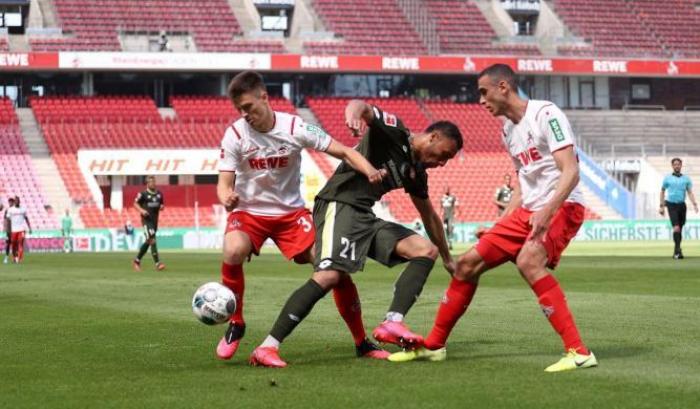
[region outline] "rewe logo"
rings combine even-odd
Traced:
[[[28,54],[24,53],[0,53],[0,66],[8,66],[12,67],[17,66],[29,66]]]
[[[399,70],[420,70],[419,58],[389,57],[382,57],[382,69]]]
[[[268,169],[283,168],[288,166],[289,158],[288,156],[272,156],[274,157],[260,158],[253,158],[249,159],[249,163],[251,168],[257,170]]]
[[[617,61],[597,60],[593,60],[593,72],[620,73],[628,73],[627,65],[627,61]]]
[[[535,162],[543,158],[535,146],[530,148],[517,154],[517,158],[519,159],[523,166],[526,166],[532,162]]]
[[[301,68],[318,69],[338,69],[338,56],[302,56],[300,62]]]
[[[518,59],[518,64],[517,71],[533,72],[553,72],[553,67],[551,59]]]

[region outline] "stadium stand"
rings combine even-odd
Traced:
[[[177,96],[170,99],[171,106],[176,110],[178,120],[185,123],[189,122],[200,123],[229,123],[240,116],[230,101],[227,97],[181,96]],[[270,102],[274,109],[281,112],[294,113],[295,109],[289,100],[278,97],[270,97]]]
[[[469,53],[519,55],[537,55],[541,54],[537,46],[528,44],[498,45],[492,44],[496,34],[478,7],[472,1],[450,0],[426,0],[429,9],[436,21],[436,27],[439,40],[441,54],[462,54]]]
[[[692,0],[672,0],[660,2],[652,0],[609,1],[605,0],[554,0],[555,11],[572,32],[584,38],[591,46],[559,46],[559,52],[564,55],[580,56],[641,57],[655,56],[666,57],[697,57],[700,53],[700,34],[697,29],[700,24],[700,13],[694,6]]]
[[[23,138],[13,106],[9,99],[3,98],[0,101],[0,154],[0,187],[4,190],[0,193],[5,200],[10,195],[19,195],[22,204],[27,210],[27,214],[34,229],[51,229],[57,227],[57,222],[51,211],[47,210],[48,203],[43,194],[28,150]]]
[[[262,52],[284,52],[284,47],[281,41],[265,40],[260,41],[239,39],[243,32],[226,0],[106,0],[102,1],[82,0],[53,0],[64,34],[70,37],[59,39],[29,39],[33,51],[61,51],[70,50],[93,51],[121,51],[121,46],[118,37],[120,33],[156,33],[163,30],[169,33],[189,33],[193,38],[198,51],[223,52],[257,51]]]
[[[413,56],[427,54],[427,49],[418,35],[406,18],[395,0],[358,0],[350,2],[343,0],[313,0],[313,8],[328,29],[345,41],[339,42],[304,42],[304,48],[308,53],[319,54],[334,54],[409,55]]]
[[[612,157],[637,157],[650,155],[681,154],[689,154],[700,155],[700,147],[697,143],[697,129],[700,129],[700,112],[694,111],[621,111],[615,110],[599,112],[594,112],[582,110],[575,110],[566,112],[579,139],[579,144],[585,148],[591,155],[599,159],[604,159]]]

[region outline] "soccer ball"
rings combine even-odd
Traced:
[[[203,285],[196,290],[192,300],[192,310],[197,319],[203,323],[209,325],[221,324],[227,322],[236,309],[236,297],[230,289],[217,282],[210,282]]]

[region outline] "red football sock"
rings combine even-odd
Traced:
[[[366,334],[362,318],[362,314],[360,301],[356,286],[349,275],[345,275],[341,279],[337,286],[333,287],[333,295],[338,311],[346,323],[352,335],[355,344],[358,345],[365,340]]]
[[[538,297],[540,307],[554,329],[561,337],[566,351],[573,349],[582,354],[588,354],[589,352],[582,341],[572,315],[568,307],[565,296],[555,277],[549,274],[534,283],[532,289]]]
[[[438,310],[433,328],[424,343],[425,347],[432,350],[443,348],[450,333],[459,319],[466,311],[474,295],[477,288],[477,284],[472,282],[462,281],[453,278],[443,298]]]
[[[232,322],[240,323],[244,323],[243,314],[243,300],[245,285],[245,283],[242,265],[230,265],[224,262],[221,267],[222,283],[227,287],[232,290],[236,297],[237,304],[236,305],[236,310],[231,319]]]

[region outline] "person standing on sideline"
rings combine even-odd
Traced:
[[[61,228],[62,235],[64,242],[64,252],[69,253],[67,252],[72,252],[73,248],[72,241],[72,231],[73,231],[72,227],[73,223],[72,218],[70,214],[69,209],[66,209],[64,215],[61,220],[62,230]]]
[[[441,199],[441,204],[443,224],[447,239],[449,249],[452,249],[452,239],[454,226],[455,212],[456,208],[458,204],[456,196],[455,196],[450,193],[450,189],[449,185],[446,189],[445,193]]]
[[[21,205],[19,196],[15,196],[14,207],[8,207],[7,216],[10,220],[12,237],[11,236],[12,246],[13,262],[17,264],[24,260],[24,251],[25,237],[27,233],[31,234],[32,230],[30,222],[28,218],[26,208],[22,207]]]
[[[660,195],[660,206],[659,213],[663,216],[665,212],[665,208],[668,208],[668,213],[673,229],[674,250],[673,259],[684,259],[681,247],[682,235],[682,229],[686,220],[687,207],[685,203],[686,192],[694,207],[695,212],[698,213],[698,207],[697,202],[692,191],[692,183],[689,177],[681,173],[682,165],[682,160],[674,157],[671,161],[673,172],[665,177],[662,184]]]
[[[498,188],[495,193],[494,202],[498,209],[498,216],[501,216],[506,208],[507,208],[511,200],[513,192],[513,189],[511,185],[511,178],[510,174],[504,174],[504,185]]]
[[[3,224],[4,230],[6,234],[5,245],[5,256],[3,262],[4,264],[8,264],[12,241],[11,222],[8,212],[10,209],[14,207],[15,200],[13,196],[8,199],[8,207],[5,211],[3,215]]]
[[[138,255],[133,261],[133,269],[136,271],[141,271],[141,260],[150,246],[153,259],[157,270],[161,271],[165,269],[165,265],[160,260],[159,254],[157,249],[156,236],[158,228],[158,220],[160,211],[164,209],[164,199],[163,195],[156,187],[155,176],[151,175],[146,177],[147,189],[137,194],[134,203],[134,207],[140,212],[142,224],[144,231],[145,240],[139,251]]]

